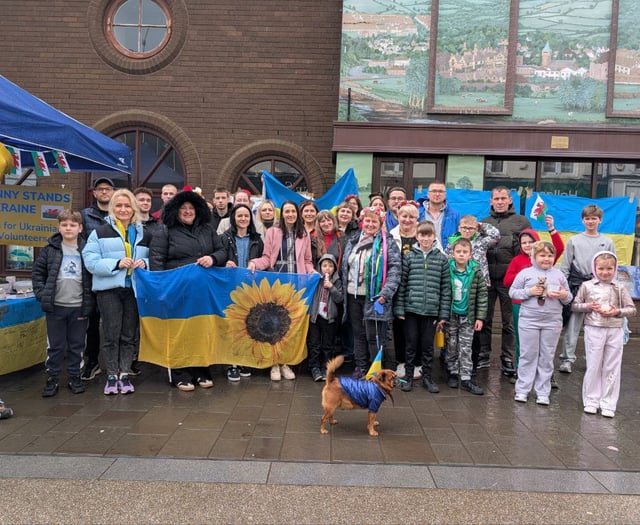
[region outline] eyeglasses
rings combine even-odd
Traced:
[[[438,190],[432,189],[427,191],[430,193],[434,193],[438,194],[445,193],[445,190]]]
[[[94,191],[99,192],[109,192],[114,191],[114,188],[110,187],[98,187],[100,188],[95,188]]]

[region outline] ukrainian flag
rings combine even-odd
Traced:
[[[172,270],[155,272],[138,269],[135,274],[137,299],[141,326],[140,360],[171,368],[217,364],[233,364],[265,369],[275,364],[297,364],[307,356],[305,346],[309,317],[309,307],[320,276],[316,274],[282,274],[270,272],[254,272],[238,268],[204,268],[194,264]]]
[[[636,222],[637,198],[621,197],[613,197],[594,199],[570,196],[561,196],[534,192],[525,202],[525,214],[528,218],[539,195],[547,208],[547,214],[552,215],[554,219],[554,225],[566,244],[569,238],[578,233],[584,232],[584,226],[582,222],[582,209],[589,204],[595,204],[602,208],[604,213],[602,222],[599,227],[599,232],[612,239],[616,249],[616,254],[621,265],[630,265],[632,259]],[[534,229],[541,231],[541,238],[548,240],[547,228],[544,221],[531,221]]]
[[[333,210],[345,200],[346,196],[353,194],[358,195],[358,186],[354,171],[351,167],[344,174],[322,197],[314,200],[319,210]],[[268,172],[263,171],[263,179],[265,198],[272,200],[277,208],[281,208],[282,204],[288,200],[295,202],[298,206],[306,198],[283,185],[278,179]]]

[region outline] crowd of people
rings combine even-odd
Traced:
[[[542,241],[527,218],[515,212],[510,192],[505,186],[492,189],[489,216],[482,219],[460,213],[446,202],[446,185],[438,181],[429,184],[426,200],[409,200],[403,187],[391,188],[386,195],[372,194],[366,207],[357,195],[349,195],[334,211],[319,210],[313,201],[285,202],[278,208],[269,199],[254,205],[248,192],[216,189],[210,202],[187,186],[181,191],[169,184],[161,189],[162,208],[151,215],[152,192],[145,188],[116,190],[112,181],[102,176],[94,182],[94,204],[80,213],[66,209],[59,217],[59,230],[40,253],[33,267],[33,289],[45,312],[49,341],[43,397],[55,396],[65,364],[71,393],[83,393],[85,384],[101,373],[99,354],[106,372],[105,395],[131,394],[135,389],[131,378],[141,372],[137,362],[140,332],[134,285],[134,268],[160,272],[190,264],[300,274],[318,272],[322,276],[311,302],[307,342],[309,371],[314,381],[326,380],[326,362],[338,352],[354,363],[354,378],[363,378],[382,347],[384,368],[394,368],[403,379],[402,390],[410,393],[416,380],[433,395],[441,390],[433,373],[436,333],[446,335],[439,357],[446,374],[448,388],[460,388],[479,396],[485,391],[477,382],[478,370],[490,367],[493,313],[499,299],[501,315],[501,372],[515,384],[514,401],[525,402],[534,390],[537,404],[547,406],[554,381],[554,353],[564,323],[565,333],[559,373],[572,373],[577,337],[584,322],[587,370],[583,387],[584,413],[614,417],[620,385],[623,319],[636,311],[628,290],[616,282],[617,261],[613,242],[598,232],[603,213],[597,205],[588,205],[581,214],[586,230],[564,244],[549,214],[544,218],[552,242]],[[184,392],[214,386],[209,367],[185,367],[168,370],[169,382]],[[272,381],[296,379],[292,362],[273,363],[269,375]],[[251,376],[251,369],[228,362],[225,369],[230,382]],[[9,413],[0,401],[0,418]],[[100,348],[100,321],[104,340]],[[555,264],[564,252],[560,269]]]

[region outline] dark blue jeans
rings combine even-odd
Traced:
[[[45,365],[48,376],[58,378],[62,370],[66,355],[66,366],[69,377],[80,376],[86,342],[86,334],[88,318],[81,315],[81,307],[72,307],[54,306],[54,311],[46,314],[46,319],[48,346]]]
[[[98,305],[102,319],[103,335],[103,357],[108,375],[117,375],[121,373],[129,373],[136,349],[137,333],[139,322],[138,310],[133,290],[129,288],[117,288],[109,290],[96,292]]]

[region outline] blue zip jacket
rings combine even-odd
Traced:
[[[90,235],[85,247],[82,252],[84,263],[93,277],[92,291],[100,291],[126,287],[127,269],[121,269],[117,267],[120,260],[126,256],[124,242],[124,238],[116,228],[114,221],[111,217],[107,217],[106,223],[96,228]],[[142,224],[135,224],[136,236],[135,243],[132,249],[132,258],[136,260],[140,259],[144,260],[146,269],[149,264],[149,252],[150,234],[145,232]]]

